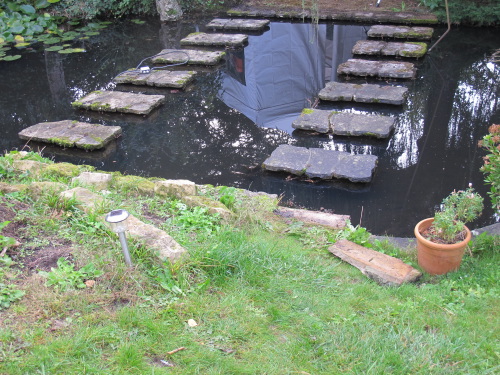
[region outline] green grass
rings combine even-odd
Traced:
[[[500,238],[481,236],[473,246],[473,256],[467,255],[459,271],[443,276],[424,276],[419,283],[397,287],[383,287],[368,279],[357,270],[329,254],[326,248],[336,239],[348,236],[359,241],[366,241],[363,228],[352,228],[344,233],[296,224],[291,226],[270,214],[272,207],[269,201],[246,200],[232,191],[230,201],[237,216],[232,223],[224,223],[216,216],[180,205],[178,201],[136,194],[132,189],[125,196],[113,191],[107,198],[145,221],[161,227],[188,249],[190,257],[181,264],[163,264],[145,247],[131,240],[130,247],[134,269],[125,268],[117,238],[100,222],[100,213],[88,215],[71,206],[47,206],[47,200],[34,201],[22,192],[15,196],[30,203],[30,207],[15,219],[29,222],[22,232],[23,244],[13,256],[20,263],[26,255],[48,247],[72,247],[72,262],[77,270],[90,262],[103,273],[92,288],[64,291],[48,286],[40,275],[26,271],[14,273],[11,280],[27,295],[0,312],[0,374],[357,374],[493,374],[499,372],[498,266],[500,254],[497,250]],[[415,255],[379,242],[371,246],[415,264]],[[20,177],[10,170],[3,182],[18,183]],[[186,323],[192,318],[199,324],[192,328]],[[186,348],[169,356],[168,352],[181,347]],[[206,191],[217,199],[217,189]],[[162,360],[174,366],[165,368]]]

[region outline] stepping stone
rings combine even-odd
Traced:
[[[427,27],[394,26],[386,25],[374,25],[367,31],[367,36],[373,38],[388,38],[405,39],[428,40],[432,39],[433,32],[433,28]]]
[[[382,285],[399,286],[404,283],[413,282],[417,281],[422,275],[418,270],[396,258],[387,255],[361,246],[344,239],[338,241],[328,249],[331,253],[357,268],[365,275]]]
[[[413,63],[397,61],[377,61],[358,59],[349,59],[347,62],[340,64],[337,69],[337,73],[341,74],[365,77],[393,78],[402,79],[410,79],[415,78],[416,70]]]
[[[225,52],[217,51],[184,50],[164,49],[157,56],[152,59],[152,62],[156,64],[179,64],[183,63],[187,61],[187,65],[208,65],[210,66],[219,64],[225,56]]]
[[[203,33],[199,32],[190,34],[185,38],[180,41],[181,45],[193,46],[220,47],[238,47],[242,46],[247,43],[248,39],[247,35],[239,34],[211,34]]]
[[[122,131],[121,127],[117,126],[107,126],[67,120],[63,120],[56,122],[49,122],[39,123],[29,127],[19,132],[19,137],[22,139],[54,144],[66,147],[75,147],[90,150],[103,148],[113,140],[121,135]]]
[[[357,84],[333,82],[328,82],[325,87],[319,93],[319,97],[321,100],[332,101],[350,101],[366,103],[376,103],[396,105],[401,105],[405,102],[408,91],[407,87],[397,86],[382,86],[374,84]]]
[[[370,182],[378,160],[377,156],[371,155],[351,155],[350,153],[332,150],[316,149],[310,149],[288,145],[281,145],[274,150],[269,158],[264,161],[263,168],[270,171],[284,171],[300,176],[304,174],[310,178],[330,179],[335,178],[344,178],[354,182]]]
[[[206,27],[216,30],[238,30],[255,31],[259,31],[265,28],[270,22],[269,20],[247,19],[224,19],[216,18],[211,21]]]
[[[196,74],[194,71],[178,71],[154,70],[149,73],[142,73],[136,70],[130,70],[122,73],[113,79],[114,82],[120,84],[129,84],[146,86],[163,87],[176,88],[183,89],[191,82]]]
[[[301,221],[305,223],[316,225],[320,225],[332,228],[337,229],[345,228],[350,217],[349,215],[340,215],[317,211],[311,211],[303,209],[298,209],[283,207],[279,207],[273,212],[281,217],[288,218],[292,218]]]
[[[371,55],[394,56],[417,58],[419,58],[425,55],[427,51],[427,44],[420,42],[388,42],[372,40],[363,40],[356,43],[352,50],[353,55]]]
[[[113,91],[96,91],[87,95],[79,100],[72,103],[72,106],[76,108],[105,112],[115,112],[137,114],[147,115],[155,108],[161,105],[165,101],[165,96],[161,95],[150,95]]]
[[[292,123],[292,128],[304,130],[312,130],[321,133],[326,133],[331,132],[336,135],[349,136],[369,136],[379,138],[387,138],[393,130],[395,119],[387,116],[371,115],[348,113],[339,113],[332,111],[313,109],[315,110],[307,109]]]

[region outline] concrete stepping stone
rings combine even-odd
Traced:
[[[206,65],[211,66],[219,64],[225,56],[226,52],[216,51],[206,51],[185,49],[185,50],[164,49],[155,57],[151,60],[155,64],[180,64],[185,62],[189,65]]]
[[[300,176],[305,174],[308,178],[318,178],[323,179],[342,178],[347,179],[353,182],[370,182],[378,160],[377,156],[371,155],[351,155],[350,153],[332,150],[318,149],[310,149],[288,145],[281,145],[274,150],[269,158],[264,161],[263,168],[269,171],[282,171],[291,173]]]
[[[223,34],[219,33],[213,34],[209,34],[200,32],[190,34],[185,38],[180,41],[181,45],[190,46],[222,47],[239,47],[244,45],[247,43],[248,39],[247,35],[239,34]]]
[[[371,55],[394,56],[413,58],[419,58],[425,55],[427,51],[427,44],[420,42],[388,42],[373,40],[363,40],[357,42],[351,51],[355,55]]]
[[[396,105],[402,105],[405,101],[407,96],[408,90],[406,87],[398,86],[384,86],[373,84],[357,84],[333,82],[328,82],[324,88],[319,93],[319,99],[327,101],[351,101],[365,103],[376,103]]]
[[[122,134],[122,129],[118,126],[107,126],[74,121],[70,120],[63,120],[56,122],[50,122],[38,123],[23,130],[18,134],[21,139],[54,144],[65,147],[75,147],[90,150],[99,149],[103,148],[113,140]]]
[[[115,112],[147,115],[155,108],[161,105],[165,99],[165,95],[150,95],[113,91],[96,91],[87,95],[79,100],[72,103],[73,108],[85,109],[94,111],[109,112]]]
[[[432,38],[434,29],[430,27],[422,27],[416,26],[412,27],[408,26],[377,25],[374,25],[367,31],[367,36],[371,38],[387,38],[406,39],[425,40],[429,40]]]
[[[260,31],[266,27],[270,22],[269,20],[249,19],[226,19],[216,18],[206,25],[206,27],[216,30],[235,30],[256,31]]]
[[[309,224],[325,226],[331,228],[338,229],[345,228],[350,217],[349,215],[340,215],[317,211],[313,211],[302,209],[298,209],[283,207],[279,206],[274,212],[276,214],[284,218],[292,218],[305,223]]]
[[[307,109],[292,123],[292,127],[296,129],[317,131],[319,133],[326,133],[330,132],[336,135],[349,136],[369,136],[379,138],[387,138],[393,130],[395,119],[387,116],[358,114],[350,113],[340,113],[333,111],[314,109],[315,110]]]
[[[414,64],[409,62],[395,61],[378,61],[359,59],[350,59],[339,65],[337,69],[337,73],[340,74],[367,77],[391,78],[400,79],[415,79],[416,71]]]
[[[149,73],[142,73],[136,70],[130,70],[122,73],[113,79],[114,82],[118,84],[129,84],[146,86],[163,87],[183,89],[191,82],[196,74],[194,71],[177,71],[157,70],[153,70]]]
[[[382,285],[399,286],[404,283],[415,282],[423,275],[418,270],[396,258],[361,246],[344,239],[338,241],[328,249],[331,253],[357,268],[365,275]]]

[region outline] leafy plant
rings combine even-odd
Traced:
[[[212,215],[208,213],[208,208],[204,207],[198,207],[189,208],[184,204],[179,201],[176,205],[178,212],[173,222],[185,230],[193,230],[207,234],[212,234],[218,231],[220,227],[219,222],[219,215]]]
[[[220,186],[222,187],[218,188],[220,194],[221,194],[219,199],[221,203],[222,203],[227,207],[230,209],[233,209],[235,204],[237,193],[237,189],[233,187],[224,186]]]
[[[498,216],[500,213],[500,124],[489,126],[489,133],[483,137],[482,141],[480,141],[480,146],[486,149],[488,153],[484,158],[484,164],[481,168],[481,171],[486,175],[485,182],[490,185],[490,191],[488,194],[491,200],[492,206]]]
[[[16,241],[15,239],[10,237],[4,236],[1,233],[0,235],[0,251],[5,247],[13,245],[17,242]],[[11,221],[5,221],[1,223],[0,224],[0,232],[1,232],[3,228],[7,226],[10,222]]]
[[[63,257],[60,257],[57,262],[57,268],[51,268],[51,272],[40,271],[39,274],[47,279],[46,284],[48,286],[53,286],[61,291],[65,291],[69,289],[82,288],[86,287],[84,281],[96,278],[102,275],[102,271],[95,269],[95,266],[91,262],[78,270],[75,270],[74,265]]]
[[[8,308],[12,303],[18,300],[24,296],[25,292],[17,289],[16,285],[7,285],[3,283],[0,283],[0,310]]]

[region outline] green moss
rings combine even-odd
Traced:
[[[132,193],[142,195],[154,195],[154,190],[155,184],[151,181],[147,179],[142,177],[129,175],[127,176],[116,175],[113,181],[113,186],[118,189],[124,192]]]
[[[76,102],[72,102],[71,105],[76,108],[80,108],[83,107],[83,103],[79,101],[74,101]]]
[[[89,108],[94,111],[108,111],[111,109],[111,105],[107,103],[104,104],[100,102],[94,102],[96,103],[92,103]]]
[[[80,172],[80,167],[76,165],[68,163],[55,163],[57,164],[52,164],[44,167],[43,171],[43,175],[47,177],[67,177],[65,178],[77,176]]]
[[[74,141],[72,141],[67,137],[54,137],[48,139],[48,142],[64,147],[73,147],[74,145]]]
[[[404,50],[400,52],[400,55],[404,57],[412,57],[416,58],[421,57],[427,52],[427,44],[422,42],[410,42],[406,44],[410,44],[415,45],[419,47],[420,48],[412,51],[406,51]]]
[[[303,115],[312,114],[314,111],[315,110],[310,108],[307,108],[303,109],[301,114]]]

